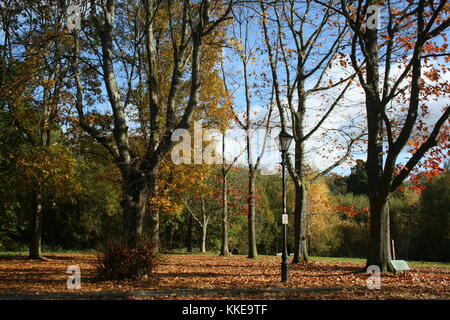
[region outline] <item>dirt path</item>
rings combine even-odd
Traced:
[[[329,288],[273,288],[265,289],[261,288],[233,289],[229,290],[225,289],[192,289],[170,290],[142,291],[137,291],[119,292],[115,291],[103,292],[65,293],[55,293],[35,294],[31,293],[19,294],[0,294],[0,300],[56,300],[60,299],[64,300],[68,299],[73,300],[108,299],[149,299],[171,297],[183,297],[202,296],[210,298],[215,296],[226,297],[238,297],[243,294],[248,295],[275,294],[302,294],[313,293],[336,292],[351,288],[334,287]]]

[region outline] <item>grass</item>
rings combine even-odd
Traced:
[[[362,264],[366,264],[366,259],[362,258],[333,257],[326,257],[310,256],[311,261],[321,261],[329,263],[343,263]],[[419,261],[407,261],[410,266],[427,267],[431,267],[450,268],[450,262],[441,262]],[[72,250],[50,251],[43,252],[43,255],[50,254],[58,254],[65,253],[70,254],[95,253],[96,251],[92,249],[88,250]],[[169,250],[168,252],[164,252],[163,254],[190,254],[210,256],[219,255],[219,252],[211,252],[209,251],[205,253],[197,252],[188,253],[184,251]],[[3,256],[19,255],[20,256],[28,256],[28,251],[0,251],[0,258]],[[267,255],[258,255],[258,259],[271,258],[273,257],[273,255],[265,256]]]
[[[341,262],[359,264],[365,264],[366,260],[366,259],[360,258],[356,258],[336,257],[324,257],[310,256],[311,261],[315,261],[334,262]]]
[[[320,261],[328,263],[342,263],[363,264],[367,263],[365,258],[359,258],[337,257],[328,257],[310,256],[310,261]],[[427,267],[431,267],[450,268],[450,262],[441,262],[419,261],[407,261],[410,266]],[[265,255],[259,255],[258,258],[269,258],[274,257],[271,255],[267,256]],[[289,257],[292,259],[292,256]]]
[[[411,265],[415,266],[430,267],[434,267],[449,268],[450,270],[450,263],[441,262],[437,262],[419,261],[410,261],[412,262],[407,261],[412,264]]]
[[[90,253],[94,253],[97,251],[93,249],[87,249],[85,250],[56,250],[44,251],[43,250],[42,255],[53,254],[77,254]],[[0,251],[0,257],[5,256],[17,255],[22,256],[28,256],[30,252],[26,251]]]
[[[355,258],[335,257],[310,257],[312,261],[338,262],[352,263],[357,264],[364,264],[366,263],[366,259],[360,258]],[[417,261],[407,261],[411,266],[428,267],[437,267],[450,268],[450,263],[442,262]]]

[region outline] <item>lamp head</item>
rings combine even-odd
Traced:
[[[280,145],[280,151],[284,152],[288,151],[289,148],[293,138],[290,134],[286,132],[284,128],[283,128],[279,135]]]

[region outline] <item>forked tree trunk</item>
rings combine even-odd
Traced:
[[[147,201],[156,194],[156,176],[157,168],[152,170],[153,174],[146,175],[140,170],[136,168],[126,168],[126,170],[122,170],[122,177],[125,185],[124,190],[125,199],[122,203],[124,214],[124,228],[131,245],[141,240],[144,235],[144,225],[146,214],[148,214],[150,219],[149,227],[150,233],[149,239],[155,254],[159,254],[159,208],[155,206],[147,206]]]
[[[136,170],[127,168],[122,171],[122,177],[124,185],[124,191],[123,189],[124,199],[122,202],[124,231],[131,245],[138,242],[141,238],[143,234],[144,220],[146,209],[146,203],[150,193],[145,178]]]
[[[42,237],[42,229],[43,211],[42,194],[41,190],[35,191],[34,208],[34,216],[32,224],[31,237],[29,252],[29,259],[42,259],[41,241]]]

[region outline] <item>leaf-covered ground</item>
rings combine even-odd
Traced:
[[[146,279],[131,281],[99,281],[94,278],[95,254],[49,254],[44,262],[27,260],[25,256],[13,255],[0,255],[0,299],[18,298],[33,299],[168,299],[450,299],[450,268],[415,266],[406,274],[393,274],[381,275],[381,290],[369,290],[366,286],[367,274],[362,272],[364,265],[352,262],[313,261],[305,265],[291,266],[289,284],[280,283],[280,257],[262,257],[256,260],[251,260],[241,256],[222,257],[213,255],[175,254],[161,256],[161,262],[155,270],[154,275]],[[66,270],[69,265],[78,265],[81,269],[82,285],[80,290],[69,290],[66,283],[68,276]]]

